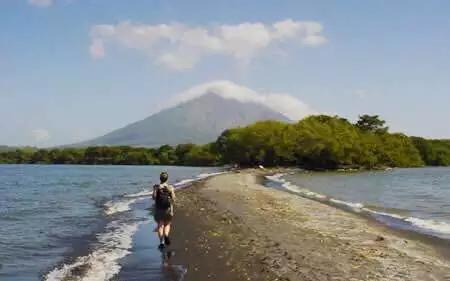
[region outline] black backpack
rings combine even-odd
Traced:
[[[164,185],[158,187],[156,195],[156,206],[161,209],[167,209],[171,207],[171,193],[168,187]]]

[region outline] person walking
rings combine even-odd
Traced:
[[[153,190],[152,197],[155,202],[154,207],[154,218],[157,225],[157,231],[160,242],[159,248],[162,249],[166,246],[170,245],[171,242],[169,236],[171,228],[171,224],[174,213],[174,208],[175,196],[174,187],[167,182],[169,177],[167,172],[162,172],[160,175],[160,183],[153,186]]]

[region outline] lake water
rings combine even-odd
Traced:
[[[218,170],[210,168],[140,166],[96,166],[24,165],[0,165],[0,281],[45,280],[108,280],[119,273],[122,266],[121,261],[132,252],[133,241],[132,237],[141,227],[152,223],[150,214],[134,211],[135,206],[141,204],[141,210],[150,207],[149,196],[152,184],[159,182],[159,173],[164,170],[169,172],[171,182],[180,187],[194,180],[206,177]],[[153,254],[154,268],[152,277],[147,280],[162,280],[160,274],[160,254],[156,251],[157,243],[155,238],[155,249],[149,253]]]
[[[444,239],[450,239],[450,168],[430,168],[396,169],[389,171],[380,171],[349,173],[325,172],[319,173],[300,171],[285,174],[269,175],[268,179],[279,187],[298,195],[329,204],[354,212],[366,214],[383,223],[393,227],[433,236]]]

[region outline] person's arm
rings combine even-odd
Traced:
[[[170,188],[171,196],[173,202],[175,202],[175,190],[173,186],[171,184]]]
[[[154,200],[156,200],[156,196],[158,185],[154,185],[153,187],[152,198]]]

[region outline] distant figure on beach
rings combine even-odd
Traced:
[[[169,236],[171,227],[171,222],[173,217],[174,211],[174,206],[175,194],[173,186],[168,183],[168,173],[163,171],[160,175],[160,184],[153,185],[153,190],[152,197],[155,202],[154,209],[154,218],[157,224],[157,230],[160,241],[159,249],[163,249],[166,245],[170,245],[170,240]]]

